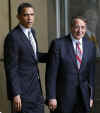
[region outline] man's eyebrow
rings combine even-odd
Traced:
[[[24,15],[35,15],[35,13],[24,13]]]

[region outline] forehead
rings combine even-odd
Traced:
[[[81,25],[86,25],[86,22],[83,20],[79,18],[75,18],[77,19],[74,19],[74,25],[78,24]]]
[[[22,13],[34,13],[34,9],[30,7],[26,7],[28,8],[23,8]]]

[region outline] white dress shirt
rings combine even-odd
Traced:
[[[80,43],[80,48],[83,54],[83,49],[82,42],[82,38],[79,40],[76,40],[72,35],[71,33],[71,37],[74,49],[74,50],[76,54],[76,43],[79,41]]]

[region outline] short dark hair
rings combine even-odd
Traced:
[[[21,14],[23,9],[26,8],[31,7],[29,8],[33,8],[33,6],[29,3],[22,3],[22,5],[21,3],[17,9],[17,14],[20,15]]]
[[[71,22],[71,26],[74,26],[74,23],[76,19],[80,19],[84,21],[86,23],[87,23],[87,19],[85,17],[81,16],[74,16],[76,17],[72,17]]]

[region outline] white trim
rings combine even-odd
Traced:
[[[60,36],[60,0],[56,0],[56,37],[59,38]]]
[[[68,5],[68,0],[64,0],[65,8],[65,35],[68,35],[69,29],[69,28],[68,25],[69,27],[68,22],[68,7],[69,3]]]

